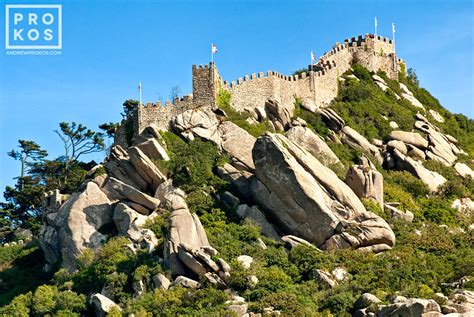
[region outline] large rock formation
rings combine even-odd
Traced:
[[[251,151],[256,139],[246,131],[230,121],[220,122],[215,113],[208,107],[199,109],[189,110],[177,116],[172,123],[174,129],[184,137],[189,140],[193,140],[195,136],[214,142],[219,148],[229,154],[233,161],[232,165],[241,171],[243,169],[253,171],[254,167]]]
[[[87,248],[97,248],[105,241],[106,236],[98,231],[99,229],[112,221],[113,210],[111,206],[111,202],[104,192],[101,191],[98,185],[93,182],[88,182],[83,191],[74,193],[55,213],[51,213],[46,216],[47,224],[45,228],[43,228],[40,242],[46,254],[47,262],[51,265],[57,261],[60,254],[62,257],[64,267],[70,270],[74,270],[77,264],[76,258]]]
[[[217,255],[217,251],[210,246],[207,236],[197,215],[190,213],[185,200],[185,193],[179,189],[174,188],[170,180],[162,184],[157,190],[156,195],[163,203],[163,207],[172,211],[169,220],[169,233],[166,240],[165,247],[165,262],[170,268],[173,276],[187,276],[194,277],[194,275],[203,277],[206,273],[219,274],[211,277],[223,284],[219,277],[225,277],[225,270],[210,257]]]
[[[296,143],[308,151],[321,161],[325,166],[329,166],[335,164],[341,164],[340,160],[323,140],[310,129],[302,126],[295,126],[288,130],[286,134],[287,138],[292,141]]]
[[[360,165],[355,165],[350,168],[346,176],[345,182],[354,192],[359,198],[370,198],[376,201],[380,206],[383,210],[383,177],[381,173],[377,171],[375,167],[367,158],[363,157]]]
[[[276,134],[266,134],[258,139],[253,149],[253,156],[256,169],[256,179],[252,180],[251,188],[255,201],[272,216],[271,220],[277,223],[282,232],[298,236],[324,249],[345,248],[360,248],[366,250],[383,251],[391,248],[395,242],[394,234],[386,222],[371,212],[367,212],[356,194],[329,169],[322,164],[308,152],[283,136]]]

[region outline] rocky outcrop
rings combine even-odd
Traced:
[[[280,236],[275,228],[267,219],[261,210],[256,206],[249,207],[248,205],[242,203],[236,210],[237,215],[241,218],[250,223],[260,228],[262,234],[276,241],[280,241]]]
[[[322,164],[308,152],[283,136],[276,134],[266,134],[258,139],[253,150],[253,155],[256,168],[256,179],[252,180],[251,186],[254,200],[271,215],[271,219],[278,224],[278,228],[288,234],[292,234],[302,238],[324,249],[345,248],[367,248],[363,250],[387,250],[395,243],[395,237],[387,223],[373,213],[367,212],[359,199],[351,189],[338,178],[336,174]]]
[[[454,144],[458,141],[453,138],[453,137],[445,135],[440,132],[439,128],[430,123],[424,116],[418,113],[416,117],[418,119],[415,123],[415,128],[420,130],[427,134],[428,139],[429,143],[428,149],[426,152],[427,157],[440,162],[447,166],[452,166],[457,159],[457,154],[461,153],[460,149]]]
[[[462,198],[460,198],[453,201],[451,205],[451,207],[465,214],[469,214],[474,213],[474,203],[470,198],[466,197]]]
[[[425,183],[432,192],[436,192],[439,188],[442,185],[447,181],[443,176],[438,173],[429,170],[424,167],[421,162],[415,160],[410,157],[403,154],[395,148],[393,152],[396,160],[395,165],[400,169],[406,170],[413,174]]]
[[[429,143],[428,142],[423,136],[417,133],[413,132],[409,132],[397,130],[395,131],[391,131],[389,136],[393,140],[401,141],[402,142],[406,144],[410,144],[419,148],[424,149],[428,148]]]
[[[98,248],[106,240],[106,236],[98,231],[99,229],[112,221],[113,210],[109,199],[94,182],[88,182],[83,191],[74,193],[55,213],[49,213],[46,217],[47,223],[43,229],[40,239],[42,247],[45,251],[47,262],[52,266],[58,259],[58,255],[62,256],[64,267],[71,271],[75,269],[77,264],[76,258],[87,248]]]
[[[165,264],[169,266],[173,276],[186,276],[191,277],[204,275],[208,272],[215,273],[220,276],[225,277],[226,270],[216,263],[211,257],[216,256],[218,252],[210,246],[205,232],[199,219],[196,214],[191,214],[185,201],[185,193],[179,189],[174,188],[170,180],[160,185],[155,195],[163,202],[163,207],[172,211],[169,220],[169,232],[165,244]]]
[[[342,130],[345,125],[345,121],[333,110],[329,108],[324,108],[318,112],[321,116],[323,120],[330,129],[336,132],[338,132]]]
[[[339,159],[324,141],[310,129],[302,126],[295,126],[288,130],[286,134],[287,138],[292,141],[299,145],[308,151],[318,159],[326,166],[337,164],[342,164]]]
[[[414,218],[414,214],[408,210],[404,212],[395,207],[397,205],[393,203],[386,203],[385,202],[384,207],[390,212],[393,219],[402,220],[409,222],[412,222]]]
[[[361,165],[353,165],[348,171],[346,177],[345,182],[354,192],[359,198],[369,198],[375,200],[383,209],[383,177],[381,173],[377,171],[375,167],[366,157],[361,157]]]
[[[291,249],[297,246],[302,245],[309,247],[310,247],[316,250],[320,251],[322,250],[317,249],[314,245],[309,242],[305,240],[300,238],[293,235],[288,235],[281,237],[281,240],[285,242],[286,246],[290,249]]]
[[[287,130],[290,125],[292,114],[289,109],[285,107],[276,101],[274,100],[267,100],[265,103],[265,109],[268,116],[277,131],[281,132]]]
[[[474,180],[474,171],[467,165],[463,163],[459,163],[459,162],[454,165],[454,168],[458,174],[465,178],[470,177]]]
[[[382,164],[383,160],[382,156],[381,156],[379,148],[372,144],[363,136],[353,129],[348,126],[346,126],[341,130],[342,134],[341,142],[354,149],[359,149],[375,156],[375,157],[380,164]]]
[[[408,101],[414,106],[418,108],[425,109],[424,107],[419,100],[414,97],[413,93],[409,90],[407,86],[402,83],[399,83],[402,97]]]
[[[148,210],[147,214],[157,208],[160,204],[160,200],[146,194],[138,190],[133,187],[126,184],[117,179],[110,177],[106,182],[102,190],[112,199],[119,200],[129,200],[144,207]]]
[[[246,131],[230,121],[220,122],[216,115],[210,107],[186,111],[176,117],[172,124],[174,129],[184,137],[189,140],[193,140],[195,136],[214,142],[219,148],[229,154],[233,162],[231,164],[239,170],[243,170],[253,171],[254,167],[251,152],[256,139]]]

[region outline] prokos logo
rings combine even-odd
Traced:
[[[62,5],[6,5],[5,17],[6,25],[6,34],[5,39],[6,49],[62,49]]]

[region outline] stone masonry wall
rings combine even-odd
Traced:
[[[339,77],[350,68],[352,64],[359,63],[369,70],[375,72],[382,69],[390,79],[398,79],[399,64],[405,63],[396,57],[394,45],[390,39],[378,36],[366,34],[365,37],[360,36],[345,40],[342,44],[336,43],[331,50],[322,55],[317,64],[310,67],[309,71],[293,76],[286,76],[274,71],[248,75],[230,83],[223,82],[213,62],[208,65],[192,65],[192,82],[193,90],[192,94],[176,100],[172,103],[168,101],[163,105],[159,103],[138,106],[134,114],[131,118],[136,134],[151,124],[155,124],[162,129],[169,129],[170,120],[175,116],[188,109],[204,106],[215,106],[219,87],[231,91],[231,106],[237,110],[242,111],[247,110],[251,111],[258,107],[263,107],[266,100],[272,99],[277,101],[293,113],[295,97],[314,102],[317,107],[325,107],[337,96]],[[125,133],[123,126],[117,138],[123,141]]]

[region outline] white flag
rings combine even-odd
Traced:
[[[395,25],[396,24],[392,23],[392,31],[394,34],[396,30],[395,29]]]
[[[211,51],[212,49],[212,54],[219,52],[218,51],[218,50],[215,44],[212,44]]]
[[[311,51],[311,61],[314,62],[315,62],[316,59],[314,53],[313,55],[313,51]]]
[[[141,82],[139,82],[138,86],[138,90],[140,93],[142,89],[142,85]]]

